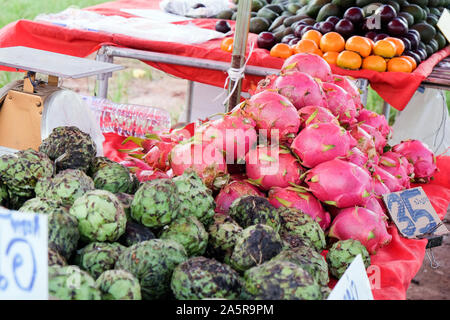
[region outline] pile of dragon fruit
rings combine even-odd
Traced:
[[[387,230],[389,220],[381,195],[410,188],[412,182],[427,183],[437,170],[435,157],[431,150],[419,140],[409,140],[393,146],[387,145],[392,131],[385,117],[364,108],[361,102],[359,91],[351,78],[333,74],[327,62],[317,55],[297,54],[287,59],[278,75],[270,75],[260,82],[250,98],[235,107],[232,111],[213,120],[208,120],[196,126],[194,135],[184,130],[178,130],[152,137],[142,142],[144,152],[141,161],[134,158],[121,163],[133,167],[139,167],[135,173],[141,181],[164,178],[181,175],[188,168],[193,168],[215,195],[217,213],[227,215],[231,202],[244,195],[265,196],[274,207],[284,206],[299,209],[317,221],[329,237],[342,240],[351,239],[359,240],[371,254],[375,254],[377,249],[390,243],[392,238]]]

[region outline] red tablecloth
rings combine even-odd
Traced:
[[[111,34],[71,29],[46,23],[41,23],[25,20],[19,20],[8,25],[0,30],[0,47],[17,46],[26,46],[75,56],[84,57],[97,50],[103,45],[108,44],[124,47],[178,55],[226,62],[230,62],[231,54],[220,50],[220,39],[209,41],[201,44],[193,45],[145,40],[118,34]],[[434,66],[441,60],[450,54],[450,46],[435,54],[422,64],[411,74],[399,73],[380,73],[366,70],[354,71],[333,67],[334,73],[369,79],[372,88],[379,93],[381,97],[396,109],[403,110],[420,84],[431,72]],[[227,76],[226,72],[208,70],[208,71],[196,68],[150,62],[148,64],[163,71],[178,77],[220,87],[223,87]],[[120,11],[120,9],[131,8],[158,8],[159,1],[153,0],[119,0],[98,5],[87,9],[105,15],[120,15],[126,17],[131,17],[131,15]],[[249,65],[279,69],[283,63],[282,59],[271,57],[265,49],[255,48],[249,61]],[[246,76],[242,85],[243,91],[246,91],[257,83],[262,77],[255,76]],[[197,19],[189,22],[205,28],[214,28],[216,19]],[[257,34],[249,34],[249,43],[256,41]],[[232,28],[235,21],[231,21]]]
[[[371,256],[371,265],[368,270],[369,279],[372,285],[372,291],[375,299],[380,300],[402,300],[406,299],[406,292],[413,278],[419,270],[423,262],[427,240],[410,240],[400,236],[395,226],[389,226],[388,231],[393,237],[391,243],[387,246],[378,250],[377,254]],[[431,184],[421,185],[441,219],[445,216],[450,200],[450,156],[440,156],[436,158],[439,170]],[[123,145],[121,143],[126,138],[112,133],[107,133],[105,136],[104,149],[105,155],[115,161],[122,161],[127,155],[117,150],[121,149],[132,149],[137,146],[131,141]],[[334,285],[335,281],[329,284]]]

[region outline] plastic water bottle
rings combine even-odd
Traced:
[[[171,126],[171,120],[169,112],[160,108],[139,105],[129,104],[117,104],[106,99],[89,96],[82,96],[83,100],[88,104],[97,120],[100,125],[101,130],[105,133],[112,132],[125,136],[131,136],[144,138],[145,134],[160,131],[168,131]]]

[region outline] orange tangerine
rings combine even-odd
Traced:
[[[371,49],[373,50],[373,48],[375,44],[375,43],[372,39],[368,38],[366,38],[367,40],[371,45]]]
[[[323,53],[318,47],[313,53],[321,57],[323,57]]]
[[[342,52],[345,48],[345,40],[339,33],[335,32],[329,32],[322,36],[320,40],[320,48],[324,53],[329,51],[338,52]]]
[[[304,34],[301,39],[305,39],[314,41],[319,48],[320,42],[322,35],[319,31],[315,30],[310,30],[305,33]]]
[[[316,43],[312,40],[307,39],[303,39],[293,46],[294,53],[315,53],[318,49],[318,47]]]
[[[330,64],[332,64],[336,65],[337,63],[337,58],[339,54],[339,52],[327,51],[329,52],[327,52],[323,54],[323,58]]]
[[[393,72],[404,72],[408,73],[412,72],[412,64],[406,59],[398,57],[389,60],[388,65],[388,71]]]
[[[361,56],[357,53],[352,51],[349,51],[345,50],[340,53],[337,58],[337,65],[342,68],[354,70],[358,70],[361,66],[362,64],[362,60]]]
[[[293,53],[293,51],[291,47],[287,44],[281,43],[279,43],[277,44],[271,48],[270,53],[271,56],[276,57],[282,58],[284,59],[290,57]]]
[[[347,41],[345,47],[346,50],[353,51],[360,54],[363,58],[367,57],[371,54],[372,50],[372,46],[370,42],[365,37],[359,36],[351,36]]]
[[[382,72],[386,71],[387,67],[387,64],[384,58],[374,55],[372,55],[367,57],[363,59],[362,69],[371,70]]]
[[[220,48],[224,51],[228,52],[232,52],[233,50],[233,46],[234,38],[230,37],[226,38],[224,38],[221,43]]]
[[[396,47],[396,56],[401,56],[405,50],[405,46],[402,40],[394,37],[388,37],[383,40],[387,40],[390,41],[394,43]]]
[[[404,56],[399,57],[402,58],[404,58],[408,60],[411,64],[412,65],[412,69],[415,70],[417,68],[417,64],[414,58],[410,56],[402,55]]]
[[[391,58],[395,56],[397,51],[397,49],[394,43],[388,40],[383,39],[376,42],[373,51],[374,54],[386,58]]]

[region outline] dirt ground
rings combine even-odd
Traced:
[[[407,300],[450,300],[450,236],[448,235],[443,238],[442,246],[432,248],[432,253],[439,267],[437,268],[432,268],[430,261],[426,255],[421,268],[412,281],[407,293]],[[446,216],[443,221],[445,224],[448,230],[450,230],[450,211],[448,211]]]
[[[109,80],[109,98],[117,102],[139,104],[164,108],[171,113],[173,125],[182,117],[186,104],[186,97],[187,81],[167,75],[140,62],[127,59],[117,59],[113,62],[125,65],[127,69],[114,74],[113,78]],[[425,256],[422,267],[412,281],[407,292],[407,300],[450,300],[450,236],[444,236],[442,245],[431,250],[439,266],[438,268],[432,268],[429,259]],[[81,94],[93,95],[95,86],[95,78],[75,80],[65,80],[63,86],[70,88]],[[446,226],[450,231],[450,212],[448,212],[445,221]]]

